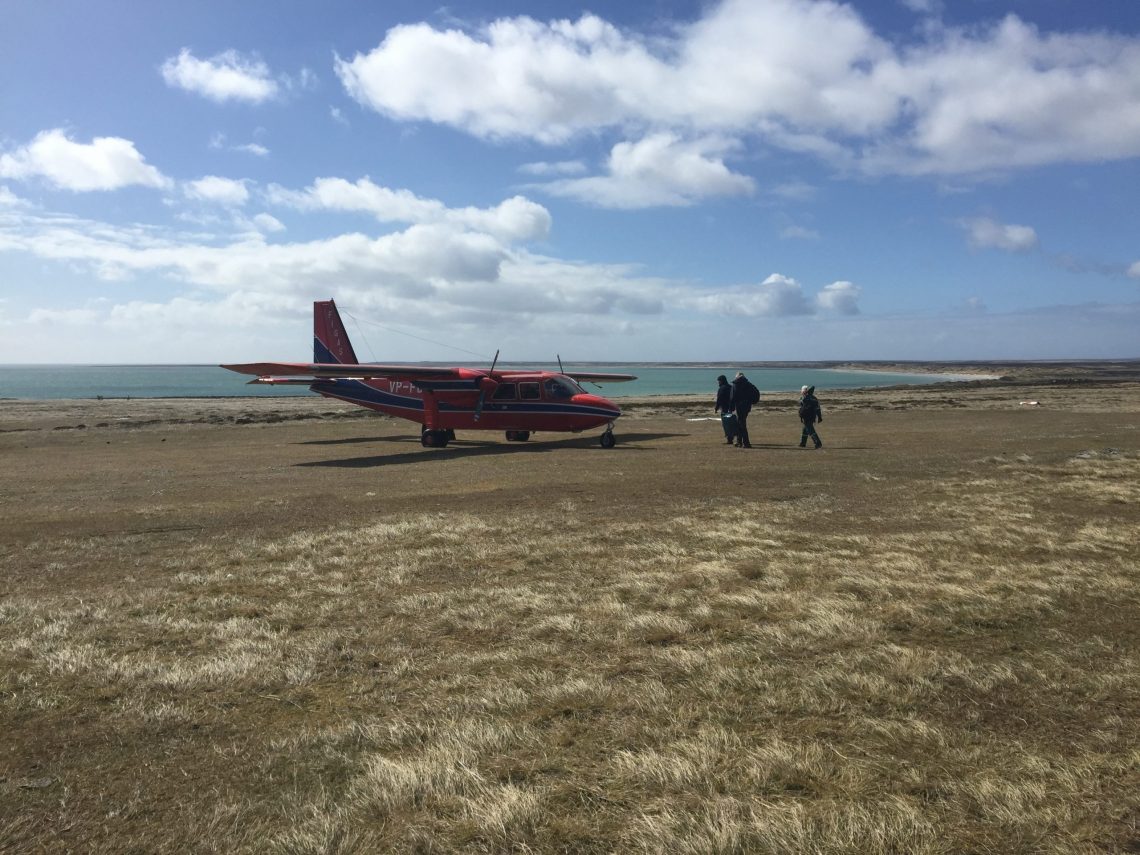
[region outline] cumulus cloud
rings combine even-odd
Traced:
[[[6,186],[0,184],[0,208],[5,207],[16,207],[25,205],[27,202],[19,197]]]
[[[279,86],[272,77],[268,66],[259,59],[244,56],[232,49],[205,60],[196,58],[189,49],[183,48],[177,56],[166,59],[161,68],[163,79],[170,86],[200,95],[216,102],[241,101],[257,104],[277,97]]]
[[[355,232],[307,242],[267,244],[259,233],[246,231],[237,240],[206,242],[199,236],[172,235],[149,229],[119,227],[68,218],[28,217],[0,229],[0,251],[24,251],[41,258],[87,266],[102,279],[120,279],[143,273],[157,273],[184,282],[225,292],[247,288],[287,294],[318,285],[326,291],[329,282],[358,284],[388,277],[393,281],[414,283],[416,288],[439,277],[458,281],[495,279],[507,252],[491,235],[460,231],[442,224],[413,225],[404,231],[373,238]]]
[[[699,293],[683,298],[680,302],[698,311],[727,316],[758,317],[783,317],[812,314],[814,310],[800,283],[791,277],[774,273],[756,286],[710,293]]]
[[[318,178],[309,188],[298,191],[271,184],[267,191],[267,198],[272,203],[305,210],[349,211],[366,213],[383,222],[426,223],[446,223],[491,234],[507,241],[543,239],[548,235],[551,224],[550,214],[544,207],[521,196],[515,196],[490,209],[467,207],[455,209],[446,207],[440,200],[422,198],[405,189],[392,189],[378,185],[366,177],[354,182],[341,178]]]
[[[220,204],[229,207],[238,207],[245,204],[249,198],[249,192],[244,181],[214,176],[206,176],[198,180],[186,182],[184,186],[184,192],[187,197],[192,199]]]
[[[826,286],[816,295],[816,304],[823,311],[849,316],[859,314],[858,299],[861,293],[861,288],[848,281],[838,281]]]
[[[685,138],[711,132],[811,154],[835,164],[874,173],[963,174],[1060,162],[1083,162],[1140,156],[1140,38],[1106,32],[1042,32],[1014,15],[971,29],[931,26],[918,37],[879,35],[851,4],[809,0],[724,0],[663,37],[625,31],[594,15],[543,23],[528,17],[502,18],[477,31],[438,30],[424,23],[392,28],[374,50],[336,61],[336,71],[347,92],[361,104],[400,121],[435,121],[487,138],[524,138],[555,145],[580,134],[640,128],[645,135],[669,130]],[[929,0],[907,0],[915,11],[935,13],[940,5]]]
[[[1140,260],[1131,265],[1128,269],[1127,274],[1130,277],[1140,279]]]
[[[114,190],[133,185],[164,188],[172,183],[159,170],[148,164],[131,141],[117,137],[95,137],[90,144],[72,141],[62,129],[52,129],[38,134],[29,144],[0,155],[0,177],[23,179],[42,178],[58,188],[79,192]]]
[[[617,332],[633,330],[649,317],[657,325],[700,323],[713,318],[758,319],[852,312],[857,289],[849,283],[835,283],[813,297],[796,280],[778,273],[755,285],[712,288],[646,276],[634,265],[580,263],[553,258],[515,247],[460,222],[422,222],[377,238],[354,232],[317,240],[270,243],[262,234],[276,230],[279,221],[266,215],[232,221],[239,231],[229,236],[185,233],[16,211],[0,219],[0,253],[23,253],[107,280],[158,278],[227,300],[239,293],[303,306],[305,300],[335,292],[351,302],[389,315],[415,318],[417,324],[473,325],[485,337],[487,328],[529,330],[536,341],[549,334],[563,335],[570,325],[584,330]]]
[[[754,182],[750,177],[734,173],[724,164],[723,155],[732,146],[722,140],[713,138],[685,141],[670,133],[658,133],[636,142],[622,142],[613,147],[607,163],[607,174],[575,179],[561,179],[537,186],[555,195],[573,198],[601,207],[631,209],[658,206],[686,206],[704,198],[731,195],[747,195],[754,191]]]
[[[255,215],[252,219],[253,225],[260,231],[264,233],[274,233],[284,231],[286,227],[278,219],[267,213],[262,213]]]
[[[1013,252],[1025,252],[1037,248],[1038,238],[1033,227],[1021,225],[1003,224],[989,218],[981,217],[961,221],[960,225],[966,230],[970,245],[975,248],[993,248]]]

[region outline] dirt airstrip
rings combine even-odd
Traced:
[[[0,403],[0,497],[5,507],[0,533],[9,545],[53,535],[79,536],[137,532],[269,532],[363,521],[383,513],[460,510],[510,513],[512,509],[557,513],[561,503],[571,499],[590,515],[639,519],[659,503],[687,499],[722,502],[794,499],[811,495],[831,502],[874,501],[877,483],[933,477],[975,467],[985,458],[1031,454],[1051,459],[1109,447],[1136,450],[1140,386],[1130,381],[1029,382],[969,383],[832,393],[820,391],[826,420],[818,427],[826,445],[819,453],[799,449],[794,393],[766,396],[751,417],[752,451],[725,446],[707,399],[651,398],[623,401],[615,450],[600,449],[596,434],[538,434],[527,444],[506,443],[498,434],[466,433],[445,450],[422,449],[416,425],[319,398],[123,399]]]
[[[625,400],[613,450],[590,435],[539,434],[523,445],[493,434],[463,433],[446,449],[422,449],[417,426],[317,398],[0,401],[0,851],[256,850],[303,851],[574,851],[1019,851],[1117,851],[1138,846],[1138,688],[1140,387],[1136,363],[1107,366],[975,366],[1002,379],[820,394],[823,450],[800,449],[794,394],[767,395],[750,419],[752,450],[727,446],[707,399]],[[858,688],[839,685],[866,664],[863,648],[894,659],[925,650],[925,678],[876,671]],[[234,633],[261,634],[280,647],[244,670],[221,657]],[[771,779],[778,746],[828,745],[844,758],[786,759],[799,771]],[[506,599],[474,615],[481,584],[505,592],[505,578],[537,597],[525,607]],[[919,720],[959,753],[922,765],[934,750],[916,735],[884,735]],[[937,592],[906,587],[953,554]],[[761,606],[757,589],[779,576],[786,599]],[[471,718],[503,728],[495,747],[469,730]],[[757,661],[801,664],[740,682]],[[1024,760],[1020,781],[1041,774],[1031,794],[1001,775]],[[311,589],[312,602],[330,603],[317,619],[289,592]],[[705,656],[696,689],[676,669]],[[845,617],[795,611],[818,597]],[[1077,756],[1063,783],[1040,770]],[[366,557],[352,543],[391,526]],[[277,554],[286,545],[309,556],[304,570]],[[1077,698],[1071,681],[1096,671],[1097,681]],[[377,777],[395,762],[417,782]],[[557,685],[579,685],[573,700],[554,700]],[[454,762],[441,760],[446,739],[462,747]],[[1002,800],[1010,816],[987,813],[986,798]],[[611,552],[578,549],[597,534]],[[995,745],[1023,756],[986,760]],[[904,683],[907,697],[871,687]],[[432,762],[472,778],[425,771]],[[588,588],[613,598],[590,604]],[[440,715],[457,728],[444,739]]]

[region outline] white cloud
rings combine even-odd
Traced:
[[[366,177],[355,182],[340,178],[319,178],[310,187],[300,191],[289,190],[278,185],[270,185],[266,196],[271,203],[307,210],[353,211],[367,213],[382,222],[426,223],[445,223],[488,233],[507,241],[543,239],[548,235],[551,223],[550,214],[544,207],[521,196],[515,196],[490,209],[468,207],[456,209],[448,208],[438,200],[422,198],[405,189],[394,190],[376,184]]]
[[[77,192],[118,189],[133,185],[161,188],[169,186],[170,180],[154,167],[148,164],[131,141],[116,137],[96,137],[88,144],[71,141],[61,128],[40,132],[32,142],[0,156],[0,177],[19,179],[42,178],[59,188]]]
[[[491,24],[483,41],[456,30],[438,31],[423,23],[392,28],[378,48],[347,61],[337,58],[336,71],[349,94],[363,104],[398,119],[423,119],[457,126],[481,136],[521,136],[557,143],[584,129],[619,122],[627,110],[610,87],[616,76],[637,79],[657,75],[659,65],[641,46],[629,41],[599,18],[587,15],[575,23],[560,21],[547,26],[527,18],[503,19]]]
[[[812,314],[814,309],[806,296],[800,283],[794,279],[781,274],[774,273],[758,285],[745,288],[711,293],[695,294],[683,299],[684,304],[699,311],[728,316],[759,317],[783,317]]]
[[[27,202],[16,195],[6,186],[0,184],[0,208],[5,207],[16,207],[26,205]]]
[[[348,120],[341,111],[337,106],[330,106],[330,114],[334,121],[346,127],[351,126]]]
[[[828,285],[816,295],[816,304],[821,310],[842,315],[854,315],[859,314],[858,299],[861,294],[861,288],[848,281],[838,281]]]
[[[607,174],[576,179],[561,179],[537,186],[553,194],[577,199],[600,207],[630,209],[658,206],[689,206],[702,198],[730,195],[748,195],[754,191],[754,182],[750,177],[734,173],[725,165],[722,156],[733,146],[720,139],[709,138],[688,142],[668,133],[659,133],[636,142],[622,142],[613,147],[607,165]]]
[[[218,132],[213,135],[209,142],[209,148],[217,150],[226,149],[251,154],[260,157],[265,157],[270,153],[268,148],[258,143],[254,142],[243,144],[228,145],[225,133]]]
[[[167,234],[150,229],[126,228],[68,218],[28,216],[0,220],[0,251],[24,251],[41,258],[87,267],[102,279],[120,279],[143,274],[158,274],[191,284],[225,292],[241,289],[291,293],[317,285],[326,290],[330,281],[340,284],[359,284],[384,279],[418,288],[437,278],[460,281],[495,279],[507,254],[501,243],[489,234],[462,231],[445,224],[414,225],[403,231],[372,238],[355,232],[307,242],[267,244],[258,232],[243,227],[238,239],[227,242],[217,236]]]
[[[1136,278],[1140,279],[1140,260],[1131,265],[1128,269],[1127,274],[1129,277]]]
[[[578,175],[587,171],[587,166],[581,160],[573,160],[569,161],[549,162],[534,162],[522,164],[518,169],[520,173],[536,176],[567,175]]]
[[[257,229],[264,233],[274,233],[284,231],[287,227],[276,218],[269,214],[264,212],[256,215],[251,219]]]
[[[177,57],[167,58],[161,69],[162,77],[168,85],[201,95],[216,102],[237,101],[261,103],[277,96],[279,89],[278,84],[272,79],[268,66],[258,59],[244,56],[232,49],[205,60],[196,59],[189,50],[184,48]]]
[[[824,303],[831,311],[843,311],[839,283],[824,290],[826,297],[808,297],[797,280],[775,273],[758,285],[712,288],[644,276],[635,266],[578,263],[540,255],[506,245],[492,235],[457,222],[421,223],[377,238],[351,232],[320,240],[270,243],[254,229],[272,231],[277,220],[259,215],[251,220],[234,220],[237,236],[169,232],[17,211],[0,220],[0,253],[23,253],[107,280],[161,281],[193,289],[197,295],[215,291],[224,300],[239,294],[265,301],[293,305],[334,292],[347,301],[391,317],[410,318],[423,328],[472,328],[484,340],[490,329],[505,342],[517,334],[539,343],[574,329],[635,335],[647,320],[679,330],[710,318],[762,319],[815,314]]]
[[[216,203],[228,207],[238,207],[245,204],[249,198],[249,192],[243,180],[230,179],[217,176],[206,176],[197,180],[186,182],[183,189],[186,197],[197,200]]]
[[[1025,252],[1036,248],[1038,244],[1038,236],[1031,226],[1001,224],[989,218],[982,217],[960,221],[960,225],[966,230],[970,244],[973,248],[993,248],[1013,252]]]
[[[811,154],[838,166],[875,173],[966,174],[1060,162],[1084,162],[1140,156],[1140,38],[1091,32],[1041,32],[1012,14],[992,25],[964,29],[934,26],[896,38],[877,34],[852,5],[812,0],[726,0],[708,7],[697,21],[656,37],[622,30],[593,15],[544,23],[525,17],[498,19],[480,31],[437,30],[426,24],[393,27],[375,50],[336,62],[337,73],[349,94],[363,105],[400,121],[433,121],[491,138],[520,137],[550,144],[598,131],[651,134],[668,131],[686,138],[711,132]],[[939,3],[910,0],[911,8],[936,13]]]

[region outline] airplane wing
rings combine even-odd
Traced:
[[[610,382],[623,382],[636,380],[638,376],[629,374],[599,373],[593,372],[567,371],[563,373],[576,381],[583,382],[599,383]]]
[[[299,363],[262,362],[243,364],[227,364],[219,366],[229,370],[261,378],[284,377],[306,377],[320,379],[363,379],[380,378],[402,380],[436,380],[465,379],[459,368],[449,367],[379,364]]]

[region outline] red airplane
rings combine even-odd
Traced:
[[[421,424],[421,444],[426,447],[444,448],[455,436],[455,430],[503,430],[508,441],[525,442],[536,431],[577,432],[605,425],[599,442],[605,449],[615,446],[613,424],[622,411],[606,398],[586,392],[578,381],[598,383],[636,380],[635,375],[586,372],[557,372],[538,370],[495,370],[494,361],[490,369],[359,363],[333,300],[314,302],[314,364],[269,362],[221,365],[231,371],[255,376],[250,384],[279,385],[308,385],[311,391]]]

